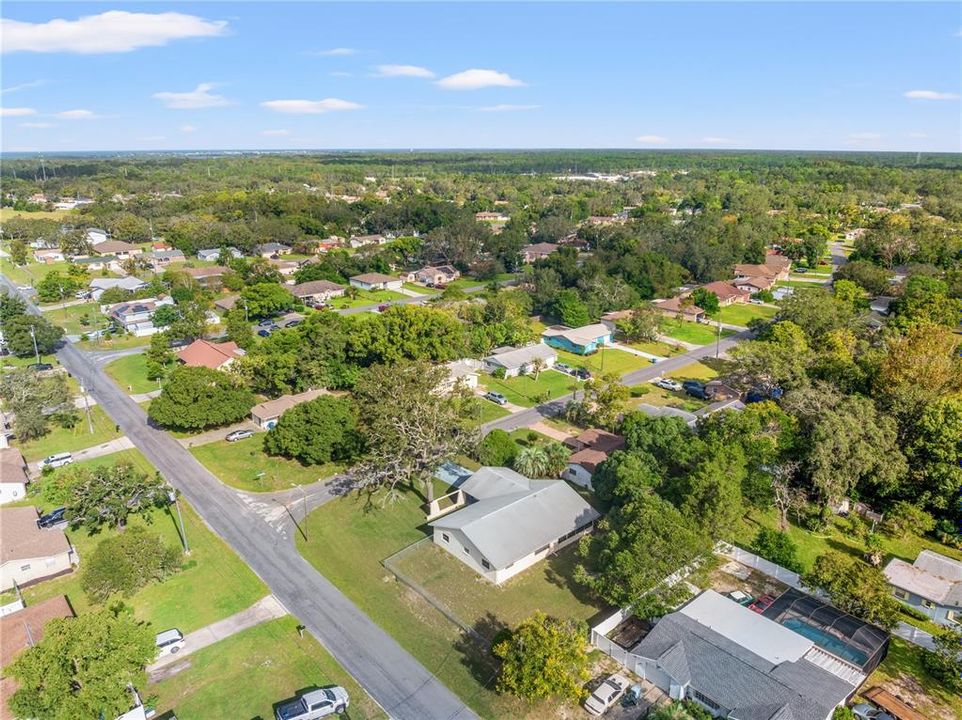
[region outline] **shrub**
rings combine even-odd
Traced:
[[[506,431],[497,428],[486,435],[478,446],[477,459],[484,465],[503,467],[510,467],[519,449],[518,445],[514,442]]]
[[[639,385],[631,388],[630,393],[631,397],[641,397],[650,393],[652,389],[647,385]]]
[[[800,566],[797,557],[797,550],[796,546],[786,533],[766,528],[762,528],[758,533],[750,548],[753,552],[770,561],[796,572],[800,572]]]
[[[494,378],[503,380],[506,376],[505,368],[501,367],[497,367],[491,374]]]
[[[903,614],[920,621],[926,621],[930,619],[925,613],[914,607],[904,603],[900,603],[899,609]]]
[[[117,592],[128,598],[151,581],[162,580],[179,570],[180,553],[177,548],[167,545],[159,535],[149,533],[140,527],[131,527],[124,532],[104,540],[100,543],[86,561],[81,580],[81,586],[86,594],[95,602],[101,603]]]

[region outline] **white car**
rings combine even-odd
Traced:
[[[614,705],[627,689],[629,685],[629,680],[620,674],[610,675],[589,697],[583,705],[590,715],[600,716]]]
[[[181,632],[176,629],[170,629],[157,634],[155,638],[155,643],[158,649],[158,658],[178,653],[184,647],[185,641]]]
[[[682,391],[682,384],[677,381],[670,378],[659,378],[653,383],[658,387],[671,391]]]
[[[71,453],[61,453],[49,456],[41,461],[40,466],[45,467],[57,468],[73,463],[73,458]]]
[[[859,720],[895,720],[892,715],[880,709],[865,703],[860,703],[855,705],[851,708],[854,715]]]

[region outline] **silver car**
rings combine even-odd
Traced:
[[[275,714],[276,720],[316,720],[336,714],[343,714],[349,706],[349,697],[347,692],[343,687],[336,686],[327,688],[310,691],[276,707]]]
[[[599,716],[603,714],[614,705],[627,689],[629,685],[629,680],[620,674],[610,675],[589,697],[583,705],[589,714]]]
[[[678,381],[668,378],[660,378],[654,382],[655,386],[671,391],[682,391],[682,385]]]

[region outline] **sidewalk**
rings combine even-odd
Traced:
[[[184,645],[178,653],[166,655],[147,667],[147,671],[151,682],[155,682],[162,678],[176,673],[188,666],[171,668],[167,673],[164,670],[188,655],[238,633],[267,621],[285,616],[288,612],[273,595],[268,595],[247,609],[184,636]]]
[[[134,448],[134,444],[125,436],[123,436],[99,445],[76,451],[71,452],[74,462],[78,462],[112,454],[124,450]],[[40,461],[36,461],[29,464],[29,469],[34,472],[40,472]],[[82,422],[87,422],[83,418]]]
[[[651,360],[660,361],[666,359],[665,357],[645,352],[620,343],[610,343],[608,347]]]
[[[529,426],[529,429],[538,432],[551,438],[559,442],[564,442],[567,438],[571,437],[571,435],[560,430],[543,422],[539,421]]]

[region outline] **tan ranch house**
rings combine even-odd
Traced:
[[[37,524],[38,516],[36,508],[28,506],[0,509],[0,591],[5,591],[17,586],[32,584],[44,579],[70,572],[77,561],[75,553],[62,529],[40,529]]]

